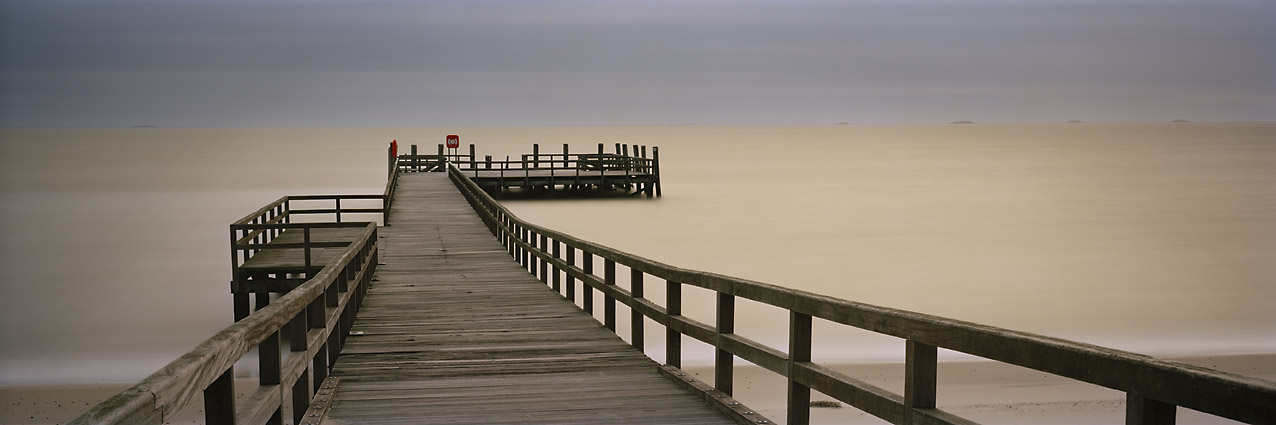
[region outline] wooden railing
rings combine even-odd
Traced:
[[[894,424],[969,424],[973,422],[936,408],[937,348],[944,348],[1126,392],[1126,424],[1174,424],[1176,405],[1251,424],[1276,424],[1276,383],[1119,350],[913,312],[859,303],[749,280],[675,267],[580,239],[521,220],[471,181],[460,168],[450,167],[450,176],[489,228],[519,263],[575,304],[577,298],[575,281],[581,281],[582,308],[594,314],[594,289],[603,293],[603,324],[615,332],[617,302],[630,308],[632,345],[643,350],[645,318],[665,327],[667,364],[681,368],[681,338],[683,334],[715,347],[715,388],[729,396],[733,391],[732,361],[736,356],[787,378],[787,415],[789,425],[808,424],[810,391],[814,389]],[[905,340],[905,389],[900,395],[811,362],[813,317]],[[736,298],[751,300],[787,310],[790,322],[787,351],[773,348],[734,333]],[[685,284],[716,293],[716,325],[701,323],[683,315],[682,289]],[[663,305],[644,297],[645,276],[663,280],[667,293]],[[629,268],[629,291],[616,284],[617,264]],[[595,274],[595,256],[602,259],[602,276]]]
[[[647,157],[647,146],[632,145],[633,155],[630,154],[630,145],[615,144],[616,153],[604,152],[604,144],[598,144],[598,153],[569,153],[567,144],[563,146],[563,153],[540,153],[539,144],[533,144],[533,153],[521,155],[519,159],[494,160],[490,155],[481,160],[474,153],[474,145],[470,145],[470,154],[444,154],[440,144],[440,154],[420,155],[415,153],[416,145],[412,146],[414,153],[401,154],[391,159],[389,167],[392,172],[423,172],[446,171],[443,164],[448,163],[454,164],[460,169],[476,173],[481,170],[494,170],[508,172],[515,177],[518,173],[532,170],[547,171],[621,171],[650,174],[659,174],[658,148],[651,147],[652,158]]]
[[[349,216],[375,214],[388,219],[387,197],[393,193],[369,195],[317,195],[285,196],[230,224],[232,280],[231,285],[235,319],[240,320],[249,314],[248,290],[244,287],[248,278],[241,268],[249,259],[266,250],[301,249],[305,265],[299,270],[289,271],[287,278],[279,277],[270,288],[258,288],[258,299],[268,298],[270,292],[280,293],[286,292],[318,272],[319,267],[313,264],[312,251],[317,248],[343,248],[350,242],[314,241],[310,236],[318,229],[364,227],[369,223],[365,221],[348,221]],[[364,207],[351,207],[349,201],[343,206],[343,200],[383,201],[376,208]],[[301,233],[301,240],[290,243],[282,243],[276,238],[290,230]],[[298,204],[311,205],[316,202],[329,202],[327,207],[302,207]],[[309,222],[293,222],[303,217],[309,218]],[[264,305],[268,300],[258,300],[259,304]],[[392,192],[392,186],[387,185],[387,190]],[[315,222],[314,218],[328,220]]]
[[[648,159],[648,146],[616,144],[614,152],[605,152],[605,144],[599,143],[596,153],[570,153],[568,145],[564,143],[562,153],[541,153],[539,144],[533,144],[533,152],[514,159],[495,160],[489,155],[480,160],[475,153],[474,145],[469,145],[469,153],[445,155],[443,145],[438,145],[438,155],[418,155],[415,144],[411,146],[411,154],[394,155],[394,148],[387,149],[391,179],[398,172],[423,172],[446,171],[446,164],[452,164],[464,171],[484,188],[498,190],[514,187],[551,190],[559,186],[568,189],[603,188],[638,189],[634,195],[645,194],[649,197],[661,197],[659,147],[651,147]]]
[[[386,186],[383,193],[382,200],[383,225],[390,226],[390,213],[396,190],[400,171],[398,165],[399,158],[395,157],[390,157],[389,174],[387,178]]]
[[[282,424],[285,412],[291,415],[290,423],[298,424],[325,379],[330,366],[342,347],[377,264],[377,227],[375,223],[363,223],[362,235],[324,268],[304,283],[263,308],[219,332],[179,358],[132,387],[95,406],[72,422],[76,424],[162,424],[199,393],[203,393],[206,424]],[[258,349],[259,388],[237,401],[234,386],[234,364],[254,348]],[[253,238],[290,228],[288,224],[276,221],[258,225],[249,233],[258,232]],[[257,211],[273,220],[281,215],[264,213],[287,208],[285,204],[273,203]]]

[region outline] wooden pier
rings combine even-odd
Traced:
[[[202,392],[208,424],[466,423],[770,423],[732,398],[734,361],[745,360],[786,378],[787,424],[808,424],[812,389],[894,424],[969,424],[973,422],[936,408],[937,350],[942,348],[1066,377],[1127,393],[1126,424],[1173,424],[1178,406],[1251,424],[1276,424],[1276,383],[1103,347],[838,299],[772,285],[668,265],[544,228],[516,217],[490,195],[506,188],[479,184],[483,176],[472,153],[466,158],[409,154],[391,156],[384,194],[284,197],[231,224],[232,285],[238,321],[141,382],[87,411],[74,424],[160,424]],[[901,395],[811,362],[812,322],[815,318],[902,339],[905,350],[905,384]],[[739,297],[787,310],[790,323],[787,347],[771,347],[735,333],[735,303]],[[714,383],[696,381],[681,373],[682,340],[689,336],[716,349]],[[715,293],[715,324],[704,324],[682,315],[685,286]],[[250,353],[257,354],[259,384],[247,396],[235,397],[235,364]],[[666,364],[658,365],[644,355],[644,322],[664,326]],[[618,305],[631,316],[630,343],[616,337]],[[642,288],[652,278],[666,287],[664,300],[646,298]],[[617,273],[628,273],[629,288],[617,285]],[[388,227],[351,217],[380,217]],[[585,181],[555,182],[560,190]],[[255,310],[249,314],[249,294],[256,294]],[[299,206],[314,202],[332,204],[319,208]]]
[[[382,265],[353,326],[352,335],[334,364],[329,378],[338,380],[329,410],[318,412],[326,423],[374,424],[381,423],[480,424],[497,423],[589,424],[612,423],[728,424],[737,422],[710,407],[703,400],[658,373],[659,365],[619,338],[511,260],[507,250],[489,232],[445,173],[416,173],[400,177],[396,201],[390,212],[396,224],[382,230]]]
[[[661,196],[659,151],[658,147],[652,147],[648,158],[648,146],[615,144],[613,152],[606,152],[604,144],[598,144],[596,152],[584,153],[571,153],[568,145],[564,144],[561,153],[542,153],[538,144],[532,145],[532,154],[523,154],[517,159],[494,160],[490,155],[480,160],[475,153],[475,146],[470,144],[468,154],[446,155],[443,145],[438,145],[438,154],[418,155],[416,146],[412,145],[410,154],[395,157],[392,152],[390,163],[396,164],[400,172],[443,171],[444,164],[451,163],[480,187],[494,195],[504,191],[515,189],[553,194],[558,191],[609,191],[622,190],[653,197]]]

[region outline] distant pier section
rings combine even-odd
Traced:
[[[542,152],[538,144],[534,144],[531,153],[514,158],[494,159],[490,154],[480,158],[475,154],[475,144],[468,145],[468,154],[456,153],[459,143],[451,143],[453,139],[449,139],[449,145],[438,144],[436,154],[420,154],[416,145],[411,145],[409,154],[397,153],[397,142],[390,147],[388,154],[388,165],[392,174],[397,163],[400,172],[445,171],[445,164],[452,163],[463,173],[487,192],[493,194],[514,190],[552,194],[563,192],[606,192],[622,191],[649,197],[661,197],[659,150],[655,147],[615,143],[612,152],[606,152],[607,144],[599,143],[596,150],[586,153],[571,153],[568,144],[563,144],[561,153]]]

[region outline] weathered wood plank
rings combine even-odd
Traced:
[[[395,224],[381,230],[382,265],[351,329],[359,336],[350,336],[330,375],[342,379],[325,422],[389,424],[406,423],[695,423],[726,424],[735,422],[658,373],[658,365],[561,296],[511,258],[509,251],[495,238],[444,174],[402,174],[390,212]]]

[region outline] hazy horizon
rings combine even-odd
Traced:
[[[92,0],[14,1],[0,5],[4,37],[0,126],[11,128],[114,128],[147,125],[172,128],[259,127],[343,127],[818,124],[887,124],[1094,122],[1248,122],[1276,120],[1276,21],[1276,3],[1256,0],[1198,1],[990,0],[956,3],[921,0],[881,1],[554,1],[323,2]]]

